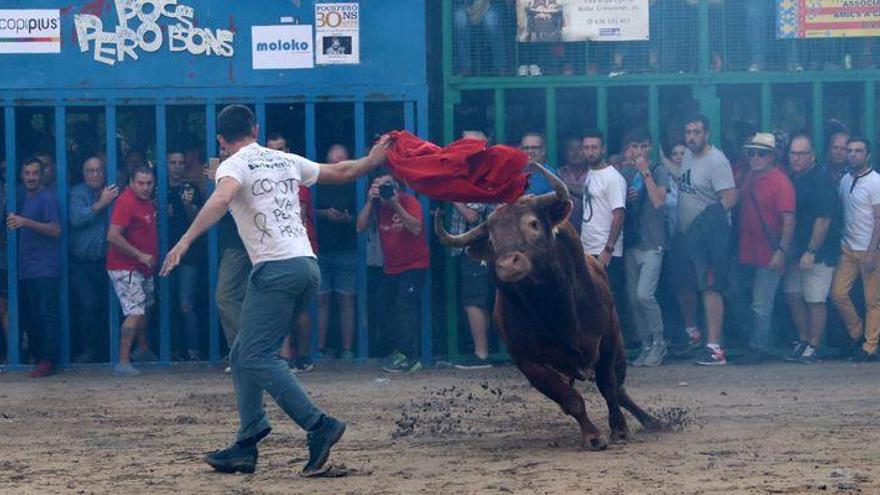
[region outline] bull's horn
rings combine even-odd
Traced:
[[[554,204],[563,203],[569,200],[569,192],[567,187],[563,181],[558,177],[543,166],[535,162],[532,163],[538,170],[548,181],[553,188],[555,192],[546,193],[536,197],[535,201],[538,207],[546,207]]]
[[[470,230],[459,235],[455,235],[451,234],[445,229],[443,217],[444,217],[442,209],[438,209],[435,215],[434,224],[434,229],[439,241],[446,246],[456,248],[463,248],[485,239],[488,236],[485,223],[482,223]]]

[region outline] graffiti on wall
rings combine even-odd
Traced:
[[[194,9],[186,5],[178,4],[178,0],[115,0],[118,23],[113,31],[105,31],[101,17],[89,14],[79,14],[75,16],[75,27],[80,50],[84,53],[92,49],[95,61],[110,65],[130,59],[138,60],[140,52],[154,53],[166,45],[169,52],[187,52],[194,55],[231,57],[234,53],[233,43],[234,33],[229,30],[198,27],[193,23]],[[158,23],[164,19],[164,27]]]

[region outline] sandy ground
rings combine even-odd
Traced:
[[[259,467],[255,475],[221,475],[200,461],[201,454],[229,443],[237,423],[230,379],[214,369],[198,368],[156,370],[136,379],[115,379],[102,370],[70,372],[38,381],[17,373],[0,374],[0,493],[198,493],[455,494],[484,493],[546,494],[739,493],[880,493],[880,362],[863,365],[832,361],[812,366],[778,364],[708,370],[680,363],[657,369],[631,369],[627,387],[636,400],[665,418],[677,431],[644,434],[630,417],[635,439],[600,453],[579,450],[576,425],[552,403],[530,388],[514,367],[482,371],[432,370],[405,377],[385,375],[372,366],[343,368],[327,366],[301,379],[319,405],[349,422],[349,429],[331,457],[337,478],[301,479],[296,475],[305,460],[304,435],[271,404],[275,432],[261,444]],[[592,418],[607,433],[605,406],[591,384],[582,384]]]

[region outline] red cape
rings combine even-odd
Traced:
[[[527,186],[527,175],[522,172],[530,160],[526,153],[511,147],[500,145],[487,147],[485,141],[471,138],[460,139],[444,147],[425,141],[405,131],[394,131],[389,134],[394,141],[388,153],[388,161],[393,175],[403,180],[416,191],[433,199],[444,201],[492,203],[511,203],[523,194]]]

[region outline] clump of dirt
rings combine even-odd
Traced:
[[[513,404],[519,404],[519,411],[527,408],[526,401],[516,394],[506,393],[502,387],[490,385],[488,381],[483,381],[476,386],[451,385],[447,387],[435,388],[424,387],[425,396],[411,401],[400,407],[398,417],[394,420],[395,428],[391,434],[392,439],[411,436],[415,437],[472,434],[480,436],[485,432],[485,428],[473,418],[485,418],[511,415]]]
[[[649,410],[650,414],[659,421],[659,431],[667,431],[676,432],[681,431],[688,427],[696,425],[703,426],[697,420],[689,408],[675,407],[665,407],[667,408],[653,409]]]

